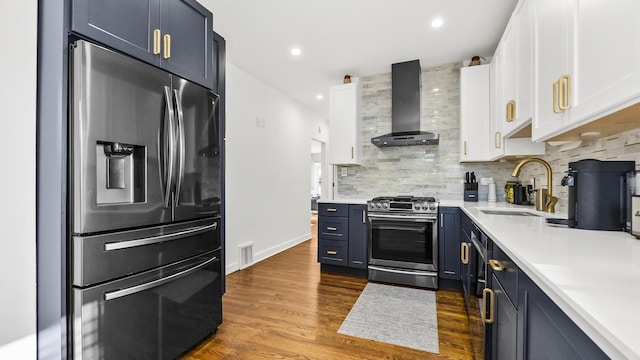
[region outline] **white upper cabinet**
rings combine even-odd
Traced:
[[[531,123],[532,93],[531,89],[532,83],[532,14],[531,10],[532,2],[528,0],[519,2],[505,30],[491,62],[491,145],[489,150],[492,160],[513,156],[541,155],[545,153],[545,144],[533,142],[529,134],[523,134],[522,130]]]
[[[516,96],[512,111],[513,122],[508,123],[512,125],[505,130],[505,136],[508,137],[514,132],[529,124],[532,118],[533,88],[533,1],[521,1],[514,13],[514,31],[515,45],[514,53],[515,61],[515,92]]]
[[[329,131],[329,163],[339,165],[360,165],[362,146],[360,139],[361,135],[360,102],[360,88],[358,83],[348,83],[350,84],[337,85],[330,88],[330,108]]]
[[[532,116],[532,80],[533,74],[532,55],[533,51],[532,0],[519,2],[504,32],[494,57],[499,57],[497,69],[497,101],[494,113],[500,123],[498,126],[503,137],[508,138],[517,133],[530,123]]]
[[[640,102],[640,20],[640,0],[610,0],[606,1],[584,0],[535,0],[535,6],[535,102],[532,135],[535,140],[547,140],[625,108]],[[598,125],[602,130],[611,132],[611,127],[620,126],[620,122],[614,121]],[[622,131],[627,129],[618,127]]]
[[[490,65],[479,65],[461,68],[461,82],[460,105],[461,120],[460,129],[460,162],[489,161],[492,157],[490,150],[491,143],[490,110]]]
[[[494,56],[498,58],[496,66],[496,91],[494,91],[497,98],[495,113],[495,121],[498,121],[498,127],[502,135],[507,135],[510,131],[514,129],[516,104],[518,104],[516,90],[516,75],[517,67],[516,48],[515,17],[512,17],[507,26]]]

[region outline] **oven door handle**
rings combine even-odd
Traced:
[[[419,276],[425,276],[436,277],[437,273],[433,272],[413,271],[406,271],[395,269],[378,267],[369,265],[368,269],[386,272],[401,274]]]
[[[437,220],[437,216],[423,216],[401,215],[395,215],[377,214],[373,214],[369,213],[368,216],[371,219],[389,219],[401,221],[408,220],[415,221],[430,222],[434,222]]]

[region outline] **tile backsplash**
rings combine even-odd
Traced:
[[[553,195],[559,197],[559,201],[556,207],[557,211],[563,212],[567,212],[567,188],[560,185],[560,181],[568,168],[568,163],[586,159],[595,159],[605,161],[636,161],[636,170],[639,170],[640,158],[640,129],[636,129],[598,140],[582,141],[577,147],[572,148],[576,143],[572,146],[564,145],[567,150],[563,150],[563,146],[556,146],[546,145],[546,154],[539,157],[549,163],[553,171]],[[524,179],[535,178],[540,187],[547,187],[546,180],[546,174],[544,168],[538,164],[532,163],[524,166],[520,174],[521,181]],[[638,124],[640,128],[640,118]]]
[[[418,196],[426,196],[433,195],[440,199],[458,200],[463,198],[463,178],[466,171],[474,171],[478,180],[482,177],[493,177],[499,189],[503,188],[506,181],[511,179],[510,174],[516,163],[506,163],[459,164],[460,136],[460,69],[462,62],[441,65],[422,69],[421,110],[421,130],[437,133],[441,136],[439,145],[408,146],[380,148],[370,143],[370,138],[391,132],[391,73],[378,74],[359,78],[362,88],[362,101],[361,110],[363,134],[361,140],[363,144],[362,166],[351,166],[347,168],[347,176],[340,176],[341,171],[336,171],[336,198],[371,198],[377,196],[407,194]],[[480,186],[479,193],[480,199],[487,199],[488,186]],[[498,190],[498,200],[504,200],[504,194]]]
[[[433,145],[379,148],[369,142],[371,138],[391,132],[391,72],[360,77],[363,98],[361,107],[363,152],[362,157],[362,166],[348,166],[346,176],[341,176],[341,170],[336,171],[335,197],[345,199],[367,199],[377,196],[407,194],[422,196],[433,195],[440,199],[461,200],[463,196],[463,178],[466,171],[474,171],[478,180],[482,177],[493,177],[496,184],[499,201],[504,201],[504,186],[507,180],[517,180],[510,175],[517,162],[496,162],[459,164],[460,136],[460,73],[461,61],[437,66],[422,68],[421,111],[421,130],[440,134],[440,145]],[[632,160],[640,164],[640,120],[638,129],[599,140],[584,141],[574,149],[562,150],[567,147],[546,145],[546,154],[540,157],[551,164],[553,172],[553,193],[560,198],[556,208],[561,212],[567,212],[567,190],[559,184],[570,162],[590,158],[602,160]],[[528,184],[531,178],[535,178],[537,187],[546,187],[546,175],[543,167],[535,162],[523,166],[519,179],[524,184]],[[479,186],[479,198],[486,201],[488,186]]]

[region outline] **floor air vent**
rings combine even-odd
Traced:
[[[252,265],[253,263],[253,244],[251,243],[244,243],[246,244],[239,245],[240,253],[240,262],[239,269],[243,269]]]

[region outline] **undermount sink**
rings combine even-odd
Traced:
[[[491,215],[504,215],[525,216],[534,216],[536,217],[541,216],[530,212],[518,210],[506,210],[482,209],[480,211],[486,214]]]

